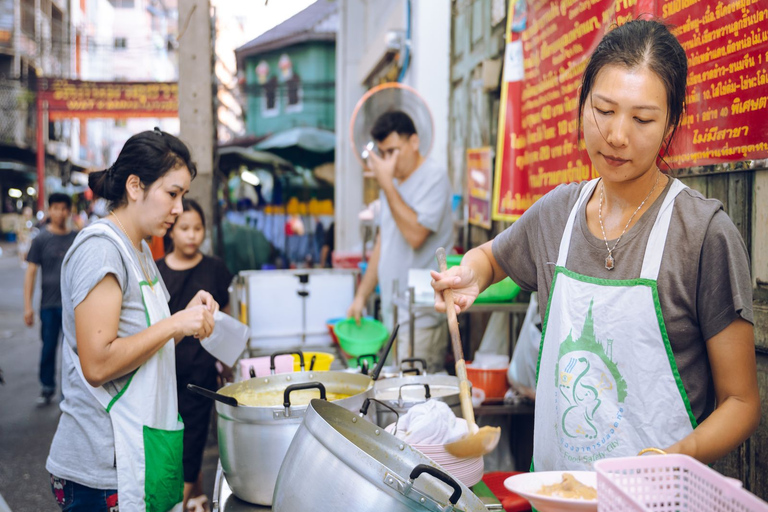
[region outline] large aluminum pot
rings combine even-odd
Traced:
[[[456,376],[442,375],[417,375],[398,378],[390,378],[377,381],[374,385],[372,396],[390,405],[401,416],[407,412],[414,404],[425,402],[428,398],[446,402],[458,417],[462,417],[460,405],[459,388],[459,380]],[[388,409],[377,404],[377,425],[385,427],[396,421],[396,415]]]
[[[239,498],[254,504],[270,506],[279,469],[292,440],[304,417],[308,405],[260,407],[239,405],[235,407],[216,401],[219,449],[222,468],[227,481],[234,494]],[[321,383],[328,392],[347,394],[352,396],[334,402],[341,407],[358,412],[364,401],[371,394],[373,382],[368,376],[332,371],[277,374],[261,378],[255,378],[229,385],[219,390],[220,394],[235,397],[239,394],[282,391],[292,385],[300,384]],[[375,411],[371,407],[371,419],[375,422]]]
[[[292,442],[278,476],[273,503],[273,512],[294,512],[310,510],[371,512],[430,511],[449,512],[453,510],[485,512],[485,506],[465,485],[451,477],[439,466],[424,455],[376,425],[333,403],[315,399],[311,401],[304,420]]]

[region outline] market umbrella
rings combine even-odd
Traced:
[[[249,148],[233,146],[218,148],[219,164],[219,168],[224,172],[234,169],[238,169],[242,164],[250,169],[255,168],[264,168],[268,169],[281,168],[288,170],[293,170],[293,164],[277,155],[270,152],[259,151]]]
[[[279,132],[268,137],[254,146],[254,149],[268,151],[302,167],[311,168],[333,161],[336,142],[335,132],[313,127],[297,127],[285,131]]]

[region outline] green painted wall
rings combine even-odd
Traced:
[[[246,129],[248,134],[261,136],[282,131],[297,126],[309,126],[335,130],[335,42],[310,42],[303,43],[279,50],[245,58],[247,107],[246,112]],[[280,74],[278,63],[283,54],[287,54],[293,65],[293,73],[301,78],[301,108],[289,109],[286,85]],[[277,77],[277,95],[275,109],[271,112],[264,113],[265,95],[266,91],[263,85],[258,84],[256,69],[261,61],[265,61],[269,66],[268,78]]]

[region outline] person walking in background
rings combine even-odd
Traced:
[[[453,244],[452,205],[452,193],[446,169],[419,152],[420,141],[413,120],[402,111],[390,111],[381,115],[374,124],[370,134],[376,142],[378,151],[371,151],[368,164],[381,189],[380,195],[381,205],[380,228],[369,263],[347,316],[359,319],[368,297],[380,282],[382,313],[385,325],[392,326],[393,281],[398,280],[400,291],[408,288],[408,269],[436,269],[435,251],[439,247],[451,248]],[[431,371],[443,370],[447,348],[447,324],[435,313],[426,313],[415,318],[415,340],[413,357],[425,358]],[[409,341],[409,329],[401,325],[398,341],[398,358],[408,357]]]
[[[157,266],[170,295],[169,307],[172,314],[183,309],[200,289],[208,291],[218,303],[222,311],[227,312],[229,299],[228,289],[232,276],[221,259],[202,254],[200,248],[205,238],[204,214],[199,204],[190,198],[182,201],[183,211],[167,234],[169,252],[165,257],[157,260]],[[179,412],[185,425],[183,441],[184,495],[185,510],[206,511],[208,498],[203,494],[201,469],[204,450],[209,428],[212,403],[209,399],[189,391],[186,386],[190,383],[208,389],[218,389],[218,380],[217,360],[202,347],[199,339],[187,335],[176,347],[176,371]]]
[[[42,347],[39,370],[39,377],[42,389],[38,401],[38,405],[50,405],[56,391],[56,356],[62,324],[62,309],[60,279],[62,262],[66,253],[77,235],[68,225],[72,202],[68,194],[54,193],[49,196],[48,205],[48,223],[32,241],[26,259],[27,265],[24,283],[24,321],[27,326],[32,327],[34,323],[33,297],[38,266],[42,270],[40,312]]]

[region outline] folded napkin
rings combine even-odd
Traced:
[[[400,416],[397,427],[396,437],[410,444],[441,445],[456,441],[466,436],[468,432],[467,422],[462,418],[458,418],[445,402],[432,399],[425,402],[417,404],[410,408],[406,414]],[[389,433],[393,433],[395,425],[394,423],[385,428]]]

